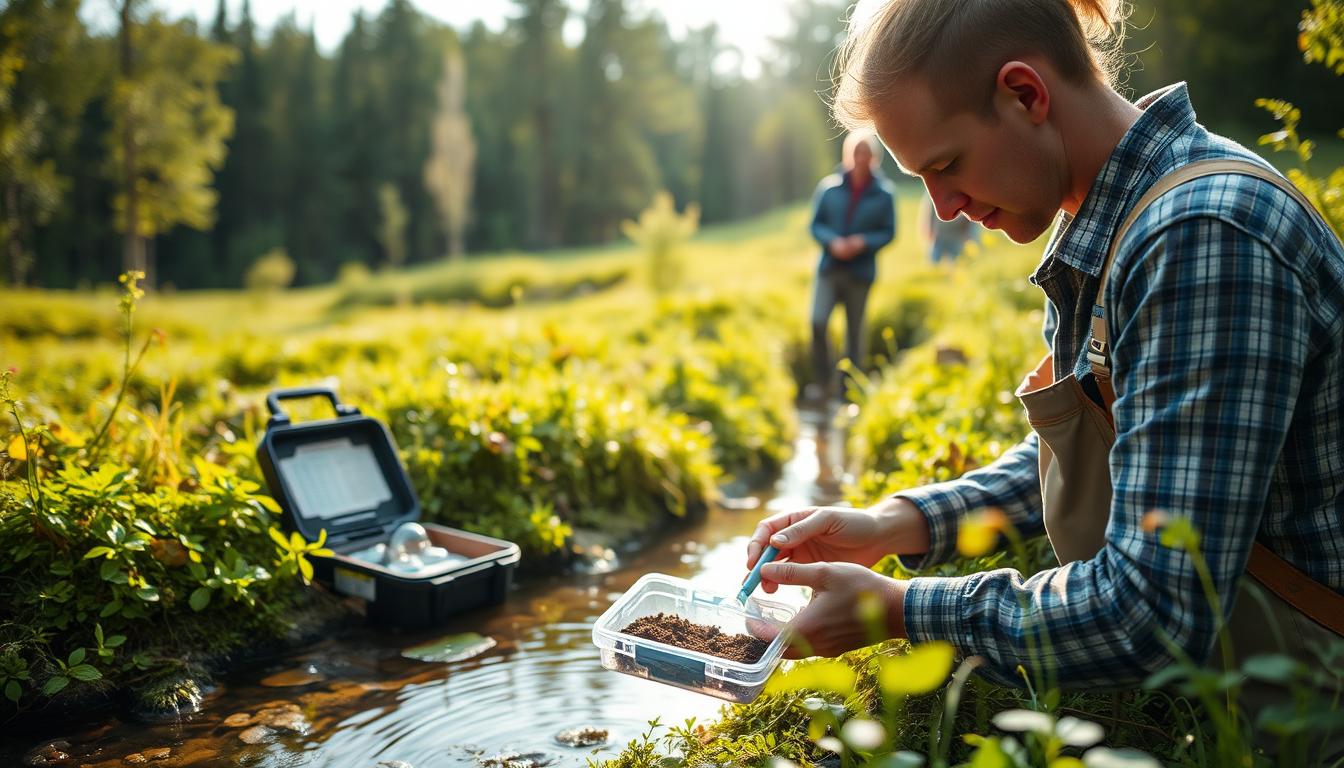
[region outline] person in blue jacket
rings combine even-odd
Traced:
[[[834,363],[831,359],[827,329],[830,317],[838,303],[843,303],[845,310],[845,356],[856,366],[862,364],[864,353],[864,316],[868,295],[876,275],[876,253],[894,238],[896,226],[893,194],[887,181],[877,173],[881,153],[875,135],[869,132],[853,132],[846,137],[842,151],[843,173],[829,175],[821,181],[815,194],[811,233],[822,249],[817,269],[811,317],[813,363],[816,384],[805,390],[809,399],[826,399],[838,383]]]

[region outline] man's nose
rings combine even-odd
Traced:
[[[933,179],[927,177],[923,179],[928,194],[936,212],[940,219],[944,221],[950,221],[969,205],[970,201],[969,197]]]

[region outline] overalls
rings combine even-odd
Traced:
[[[1060,564],[1093,558],[1103,547],[1111,507],[1112,489],[1108,459],[1116,435],[1109,410],[1115,398],[1111,383],[1104,293],[1119,242],[1142,211],[1164,193],[1181,184],[1210,174],[1237,173],[1264,179],[1289,193],[1315,216],[1315,210],[1296,188],[1280,177],[1248,161],[1224,159],[1197,162],[1178,169],[1159,180],[1141,198],[1119,228],[1102,269],[1096,302],[1102,313],[1094,312],[1087,357],[1106,408],[1099,407],[1085,392],[1073,373],[1056,380],[1052,357],[1048,355],[1023,382],[1017,394],[1039,439],[1039,459],[1045,531]],[[1310,578],[1256,542],[1249,562],[1248,574],[1263,587],[1264,602],[1247,592],[1247,579],[1242,581],[1227,627],[1238,663],[1251,655],[1283,652],[1313,667],[1315,659],[1307,648],[1344,635],[1344,597]],[[1240,699],[1244,709],[1252,714],[1270,704],[1292,702],[1285,689],[1247,680]],[[1204,600],[1202,593],[1190,599]]]

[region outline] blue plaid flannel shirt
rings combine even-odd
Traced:
[[[1229,613],[1254,540],[1258,540],[1316,580],[1344,593],[1344,254],[1337,239],[1280,189],[1243,175],[1220,175],[1191,182],[1159,199],[1131,228],[1116,256],[1106,298],[1113,357],[1115,441],[1109,461],[1114,493],[1104,548],[1096,557],[1024,577],[1006,568],[957,578],[912,578],[903,605],[911,641],[947,640],[963,654],[985,656],[988,677],[1021,685],[1015,667],[1053,667],[1062,685],[1130,685],[1172,661],[1158,634],[1163,632],[1196,660],[1207,659],[1216,639],[1214,617],[1189,558],[1141,529],[1142,515],[1155,508],[1193,520],[1225,611]],[[1204,158],[1257,156],[1198,125],[1184,83],[1155,92],[1138,103],[1146,109],[1105,163],[1076,217],[1063,214],[1032,279],[1048,296],[1045,331],[1056,361],[1075,360],[1074,374],[1090,377],[1085,348],[1099,275],[1110,242],[1122,220],[1145,190],[1170,170]],[[925,568],[954,556],[959,517],[980,507],[1000,507],[1024,535],[1042,532],[1036,437],[1034,433],[991,465],[955,480],[900,493],[918,506],[931,524],[931,551],[906,563]]]

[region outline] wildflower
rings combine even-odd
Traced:
[[[969,557],[979,557],[990,553],[996,546],[999,534],[1008,529],[1010,522],[1005,514],[997,508],[989,508],[964,518],[958,527],[957,536],[957,550],[961,555]]]
[[[1150,510],[1142,517],[1141,528],[1145,533],[1155,533],[1169,521],[1167,515],[1162,510]]]

